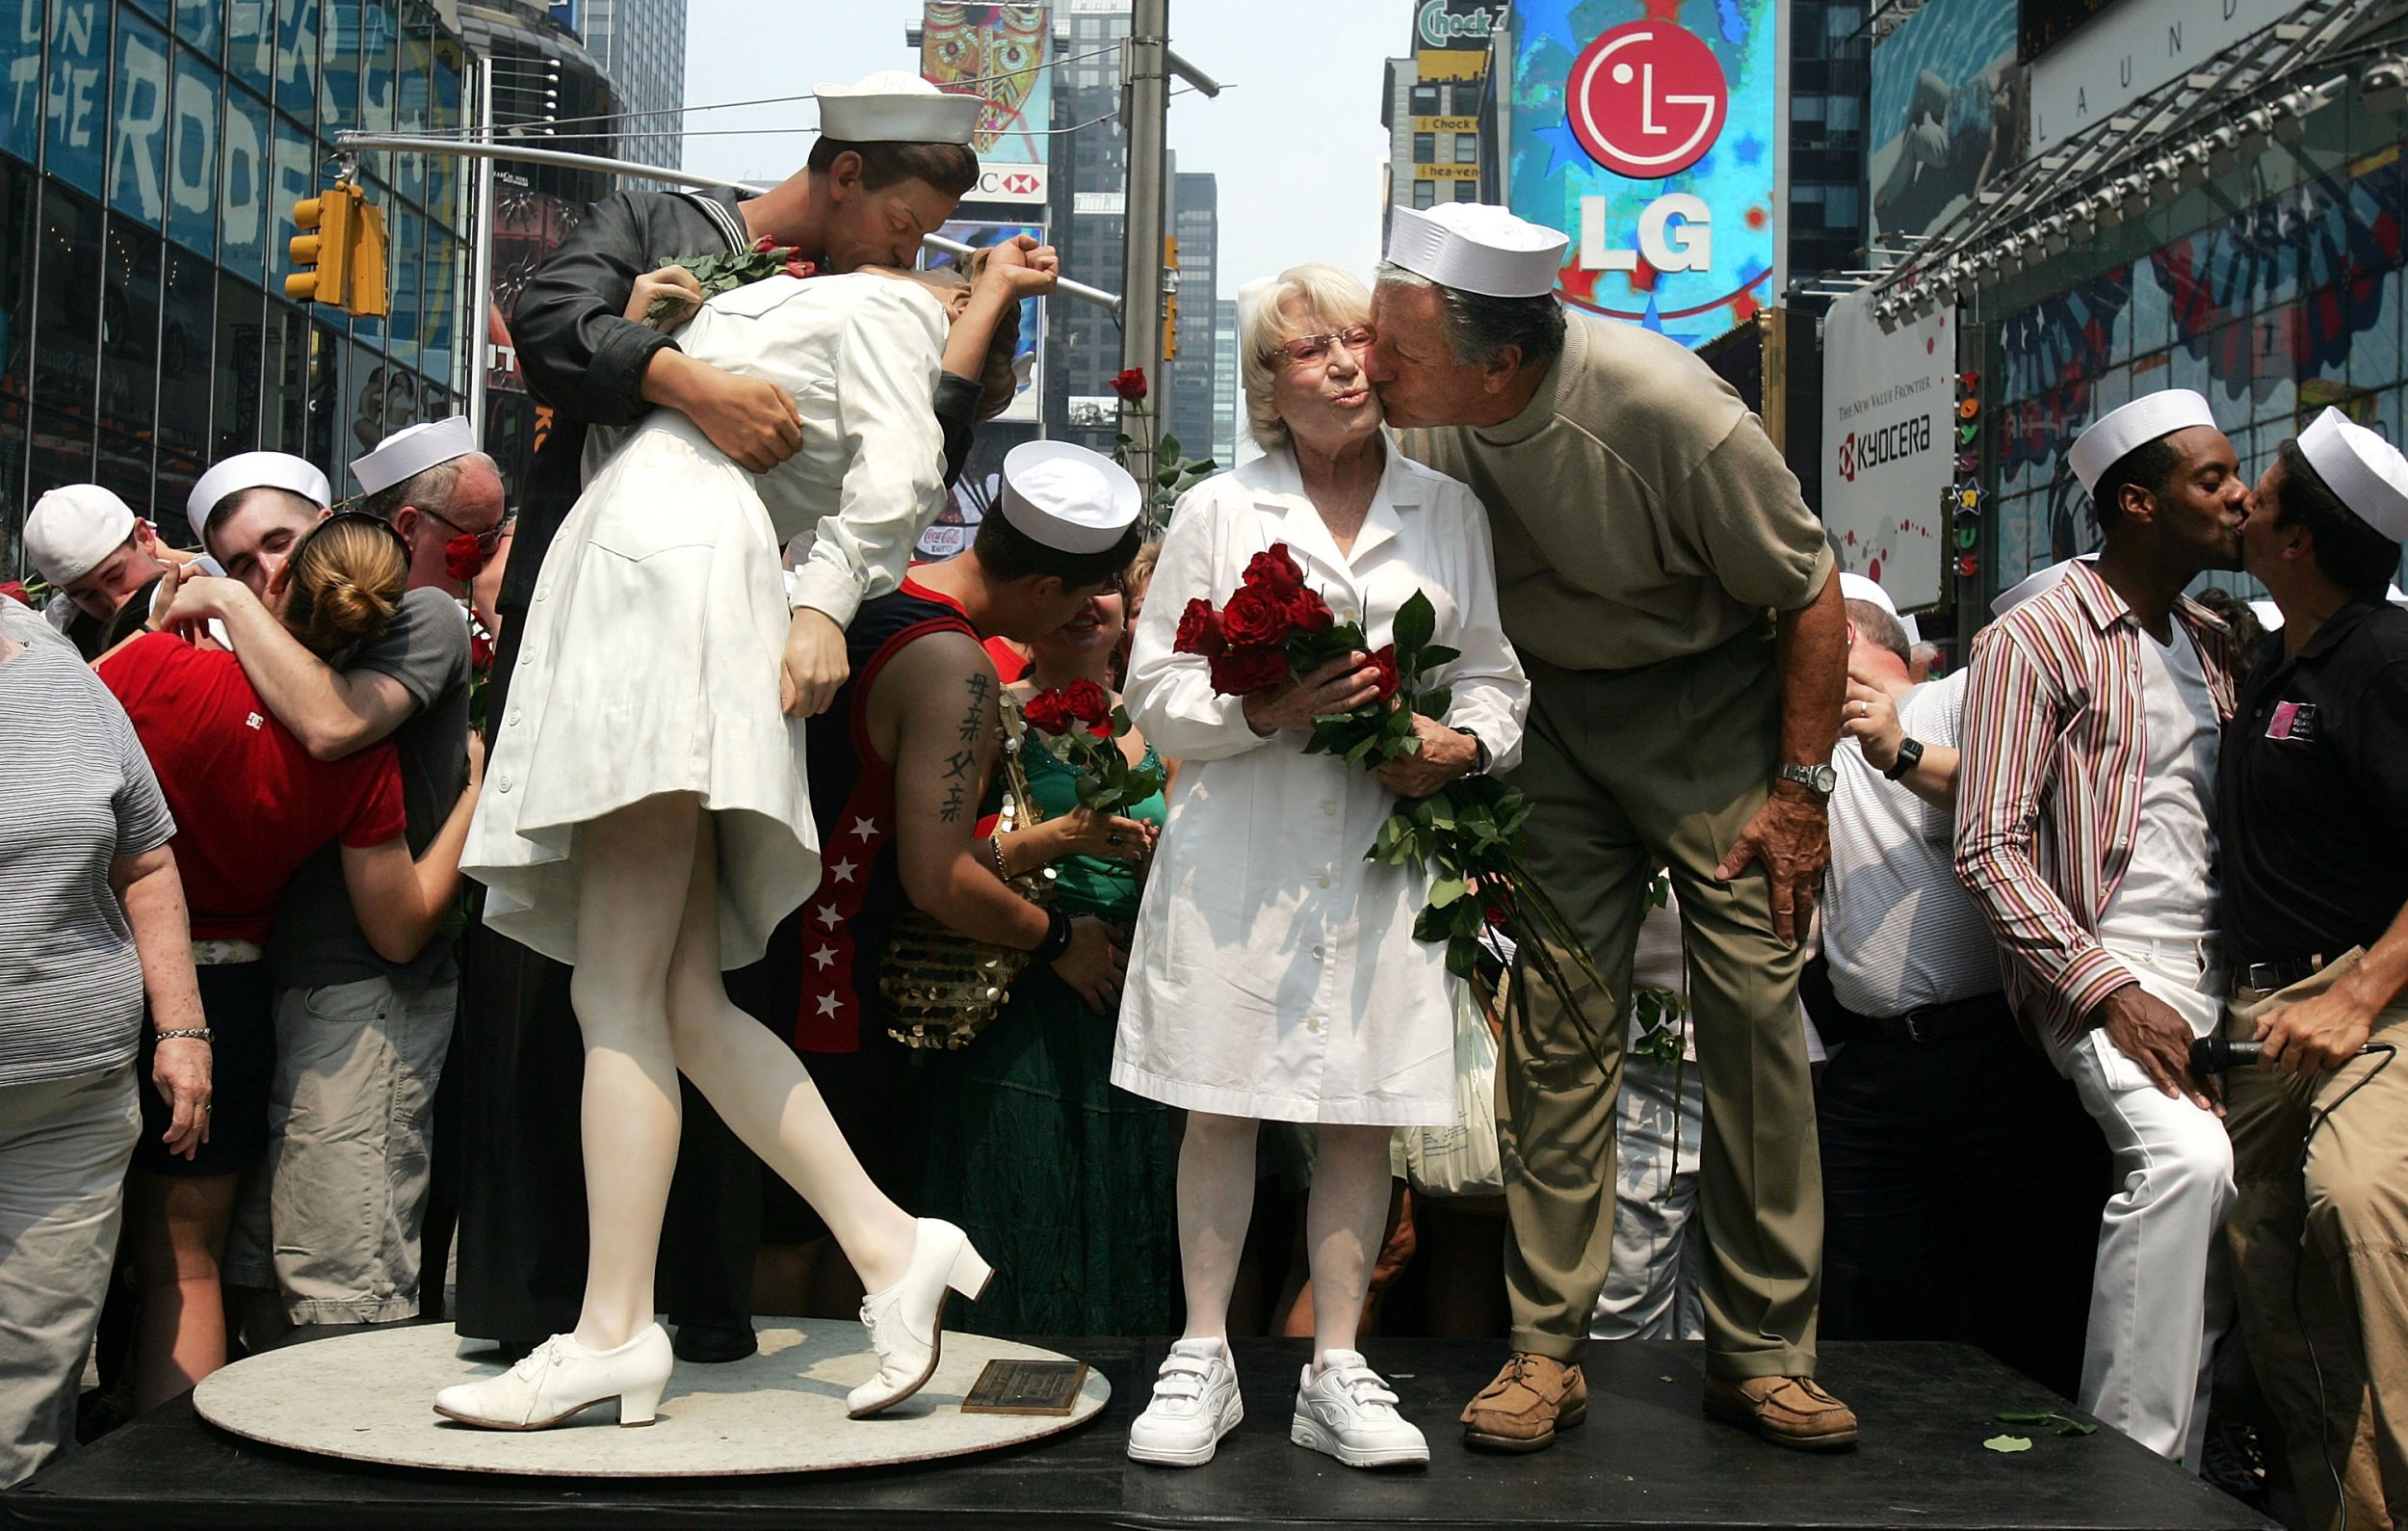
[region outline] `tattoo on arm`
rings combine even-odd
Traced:
[[[938,814],[941,823],[958,823],[967,805],[967,785],[975,779],[979,757],[976,747],[989,736],[992,724],[992,685],[988,676],[975,673],[964,681],[970,700],[956,730],[958,742],[967,747],[948,755],[943,779],[949,784]]]

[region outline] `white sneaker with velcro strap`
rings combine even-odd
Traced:
[[[1426,1465],[1429,1455],[1424,1435],[1397,1412],[1398,1396],[1357,1352],[1335,1350],[1323,1352],[1324,1368],[1317,1378],[1308,1364],[1301,1373],[1291,1431],[1292,1441],[1333,1457],[1349,1466],[1377,1468]]]
[[[1132,1424],[1126,1454],[1135,1462],[1168,1466],[1199,1466],[1213,1460],[1219,1439],[1242,1422],[1243,1406],[1235,1371],[1224,1340],[1207,1338],[1176,1340],[1160,1368],[1149,1404]]]

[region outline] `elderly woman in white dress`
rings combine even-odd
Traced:
[[[678,1072],[690,1077],[740,1138],[820,1212],[871,1294],[861,1311],[880,1365],[848,1399],[856,1418],[909,1397],[930,1375],[947,1289],[977,1295],[989,1272],[955,1226],[904,1214],[867,1175],[793,1051],[726,998],[721,971],[758,961],[772,931],[819,884],[820,855],[805,773],[803,718],[812,685],[804,630],[814,609],[849,621],[853,596],[895,589],[910,546],[942,504],[944,450],[932,406],[941,355],[963,294],[951,277],[870,270],[826,277],[772,277],[710,300],[679,334],[689,356],[784,387],[806,424],[799,451],[758,477],[728,458],[682,412],[659,409],[620,439],[589,444],[609,454],[555,539],[539,579],[462,868],[488,885],[485,920],[545,956],[573,964],[572,994],[587,1054],[581,1110],[591,1235],[588,1279],[578,1329],[546,1341],[509,1374],[442,1390],[436,1411],[467,1424],[537,1429],[615,1398],[621,1425],[648,1423],[672,1366],[669,1341],[654,1319],[653,1268],[678,1140]],[[779,550],[802,533],[816,534],[791,600]]]
[[[1182,766],[1136,931],[1112,1079],[1124,1090],[1187,1110],[1177,1199],[1188,1320],[1129,1439],[1135,1461],[1200,1466],[1241,1413],[1225,1319],[1252,1201],[1258,1122],[1315,1122],[1320,1137],[1307,1217],[1317,1350],[1296,1395],[1291,1439],[1358,1467],[1426,1463],[1426,1441],[1353,1346],[1389,1201],[1389,1143],[1394,1127],[1455,1123],[1453,986],[1439,946],[1412,937],[1427,880],[1364,858],[1398,797],[1426,796],[1455,776],[1510,765],[1518,752],[1529,688],[1500,623],[1489,532],[1472,490],[1394,452],[1362,369],[1370,294],[1338,268],[1307,264],[1248,291],[1239,346],[1251,432],[1269,455],[1194,488],[1175,510],[1132,651],[1126,702],[1139,726]],[[1374,774],[1331,755],[1301,752],[1314,718],[1372,702],[1378,677],[1359,653],[1265,696],[1216,695],[1204,660],[1173,649],[1188,601],[1224,602],[1252,557],[1281,542],[1341,620],[1359,619],[1374,647],[1386,644],[1396,613],[1418,591],[1436,606],[1436,642],[1461,651],[1437,678],[1453,691],[1448,718],[1416,720],[1422,753]]]

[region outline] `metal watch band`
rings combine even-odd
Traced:
[[[212,1027],[164,1029],[155,1034],[155,1041],[185,1040],[196,1040],[214,1044],[214,1033]]]

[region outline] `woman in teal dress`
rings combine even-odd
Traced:
[[[1170,1110],[1109,1083],[1116,1016],[1098,1014],[1046,967],[1024,972],[1002,1013],[974,1042],[957,1051],[929,1055],[929,1141],[923,1195],[930,1215],[956,1222],[995,1265],[998,1275],[980,1302],[955,1313],[954,1327],[996,1334],[1158,1334],[1175,1332],[1179,1283],[1173,1192],[1178,1139]],[[1030,736],[1019,753],[1042,821],[1002,835],[1002,853],[1013,873],[1051,863],[1061,907],[1128,928],[1136,916],[1145,865],[1166,811],[1160,792],[1112,818],[1079,808],[1074,774]],[[1106,687],[1127,624],[1124,594],[1100,594],[1070,625],[1033,645],[1029,671],[1008,692],[1018,701],[1085,677]],[[1161,765],[1152,748],[1133,733],[1121,741],[1133,763]]]

